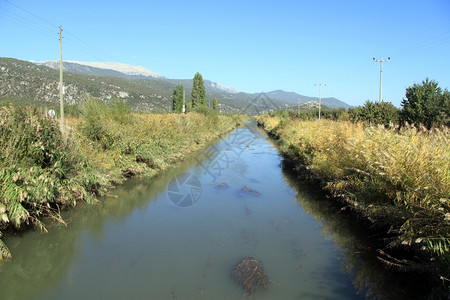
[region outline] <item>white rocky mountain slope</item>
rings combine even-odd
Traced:
[[[163,75],[156,73],[145,68],[140,66],[134,66],[122,63],[114,62],[91,62],[69,61],[64,61],[67,62],[96,68],[103,69],[107,69],[119,72],[127,75],[134,76],[146,76],[156,78],[165,78]]]

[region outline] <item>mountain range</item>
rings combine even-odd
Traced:
[[[77,104],[87,96],[96,97],[103,101],[108,101],[114,97],[124,98],[134,110],[153,110],[166,111],[170,108],[172,94],[176,85],[181,84],[185,87],[187,101],[189,101],[192,87],[192,79],[170,79],[145,68],[112,62],[89,62],[65,61],[63,65],[64,73],[65,101],[69,104]],[[0,58],[0,98],[8,98],[27,99],[44,102],[59,102],[59,62],[51,61],[35,63],[11,58]],[[232,88],[208,80],[204,80],[207,98],[210,103],[215,96],[218,100],[221,112],[243,112],[252,114],[265,112],[276,109],[281,109],[298,104],[300,97],[300,104],[318,100],[318,98],[304,96],[296,93],[279,90],[256,94],[239,92]],[[332,108],[349,108],[349,105],[335,98],[322,98],[322,105]]]
[[[121,63],[111,62],[90,62],[68,61],[64,61],[63,66],[64,71],[69,72],[89,75],[106,76],[113,76],[135,78],[150,78],[161,79],[165,78],[163,75],[153,72],[143,67],[139,66],[133,66]],[[44,62],[35,62],[39,65],[43,65],[55,69],[59,69],[60,65],[59,61],[48,61]]]
[[[165,80],[169,82],[177,83],[180,80],[172,80],[167,78],[162,75],[149,70],[140,66],[133,66],[121,63],[111,62],[90,62],[66,61],[62,63],[64,71],[80,74],[103,76],[113,76],[134,79],[156,79]],[[204,80],[205,87],[210,88],[219,92],[234,93],[238,93],[234,88],[222,85],[208,80]],[[60,65],[59,61],[47,61],[45,62],[37,62],[36,64],[45,66],[59,70]]]

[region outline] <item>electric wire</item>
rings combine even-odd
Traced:
[[[1,19],[24,28],[30,31],[36,32],[42,35],[53,39],[58,40],[59,27],[48,20],[8,0],[3,0],[0,4],[0,11],[3,11]],[[97,61],[103,62],[116,60],[112,56],[98,49],[85,41],[72,32],[63,28],[64,48],[75,49],[84,53],[92,57]],[[7,4],[9,9],[1,4]]]
[[[40,22],[27,16],[25,16],[19,12],[9,9],[8,11],[6,7],[1,5],[3,3],[0,3],[0,13],[2,10],[1,19],[19,26],[24,28],[28,30],[37,32],[48,37],[55,38],[54,34],[54,28],[49,27],[48,25],[44,25]]]

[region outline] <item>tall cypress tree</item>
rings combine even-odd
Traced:
[[[183,85],[177,85],[173,92],[173,112],[177,113],[181,113],[182,112],[183,102]]]
[[[206,98],[206,93],[202,76],[198,71],[194,76],[193,81],[193,86],[191,96],[192,104],[193,108],[195,108],[201,106],[206,106],[207,103]]]
[[[214,111],[217,111],[218,109],[218,101],[216,97],[213,99],[213,107]]]

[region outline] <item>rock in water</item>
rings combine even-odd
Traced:
[[[266,289],[268,285],[269,281],[268,277],[265,273],[261,264],[257,259],[250,257],[246,257],[238,264],[233,268],[232,272],[232,276],[244,289],[248,294],[252,294],[257,288]]]

